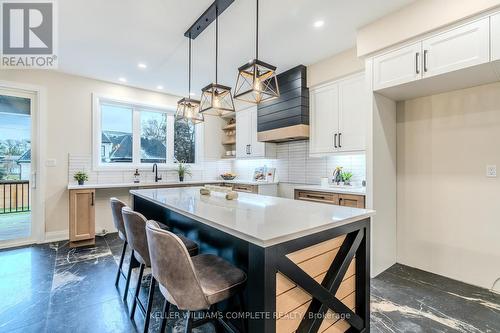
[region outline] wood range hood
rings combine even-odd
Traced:
[[[277,76],[280,93],[280,97],[258,105],[257,129],[258,133],[258,141],[265,142],[282,142],[309,139],[309,90],[307,87],[307,71],[305,65],[299,65]]]

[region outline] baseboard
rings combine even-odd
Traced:
[[[46,232],[45,235],[45,240],[42,242],[44,243],[55,242],[65,240],[69,240],[69,230],[62,230],[60,231],[56,231]]]

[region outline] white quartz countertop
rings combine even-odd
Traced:
[[[364,187],[339,186],[332,186],[310,185],[305,185],[303,186],[298,186],[294,187],[295,189],[302,190],[315,191],[326,192],[346,194],[361,195],[366,195],[366,188]]]
[[[226,200],[222,194],[214,193],[208,197],[199,193],[199,187],[185,187],[183,188],[172,188],[131,190],[130,193],[181,214],[262,247],[267,247],[350,223],[372,216],[376,212],[369,210],[331,205],[246,193],[240,193],[237,200]]]
[[[216,180],[206,180],[175,182],[166,182],[140,183],[132,183],[134,182],[126,183],[103,183],[95,184],[87,183],[83,185],[73,184],[68,184],[67,190],[82,189],[97,189],[120,188],[127,188],[150,187],[172,186],[181,185],[195,185],[210,184],[229,183],[251,185],[265,185],[278,184],[278,182],[260,182],[248,180],[243,180],[237,179],[230,181],[220,179]]]

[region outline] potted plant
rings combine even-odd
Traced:
[[[177,169],[179,177],[179,181],[181,182],[185,181],[184,180],[185,175],[191,175],[191,173],[190,166],[182,162],[178,162],[178,167]]]
[[[350,182],[353,176],[353,173],[351,172],[343,172],[342,175],[342,181],[345,183],[343,184],[348,186],[351,185]]]
[[[75,179],[78,183],[78,185],[84,185],[84,182],[88,180],[88,175],[83,171],[79,171],[74,174],[74,181]]]

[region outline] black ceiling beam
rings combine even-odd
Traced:
[[[184,36],[193,39],[193,40],[203,32],[216,18],[217,13],[216,9],[218,6],[218,15],[219,15],[232,4],[235,0],[215,0],[210,6],[195,22],[185,33]]]

